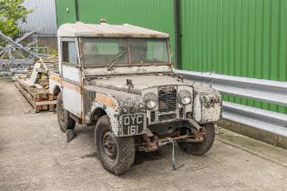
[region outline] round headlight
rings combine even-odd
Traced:
[[[155,108],[157,105],[157,100],[158,102],[157,96],[153,93],[150,93],[146,94],[145,98],[146,102],[146,105],[147,109],[151,109],[150,110]]]
[[[182,90],[179,94],[179,102],[184,105],[190,104],[191,102],[191,98],[192,100],[191,95],[191,94],[190,92],[186,90]]]
[[[156,102],[152,100],[148,100],[146,105],[148,109],[153,109],[157,106],[157,102]]]

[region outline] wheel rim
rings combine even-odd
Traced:
[[[101,141],[100,149],[103,157],[104,157],[106,161],[110,163],[114,163],[117,157],[118,152],[117,143],[113,134],[111,131],[107,131],[102,134],[103,135]]]

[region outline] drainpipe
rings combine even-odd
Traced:
[[[78,23],[79,19],[79,4],[78,0],[75,0],[75,10],[76,20]]]
[[[181,32],[181,28],[180,11],[180,0],[174,0],[174,25],[175,43],[175,65],[177,69],[182,69],[182,59],[181,42],[181,36],[182,36]]]

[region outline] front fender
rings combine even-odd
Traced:
[[[113,131],[116,136],[119,134],[119,125],[120,127],[119,120],[119,104],[117,100],[111,96],[101,93],[96,93],[95,97],[94,98],[91,103],[91,106],[89,110],[86,114],[86,119],[88,123],[91,123],[93,119],[93,115],[94,115],[96,110],[100,108],[101,109],[108,115],[110,119],[111,125]]]
[[[194,110],[193,114],[193,118],[200,124],[212,123],[218,121],[222,118],[222,98],[220,93],[216,90],[207,86],[201,85],[196,84],[194,88],[195,92],[194,93],[194,107],[193,105]]]
[[[117,136],[127,136],[123,131],[122,124],[121,119],[122,121],[122,112],[121,107],[129,107],[132,105],[137,105],[142,95],[138,95],[106,88],[94,86],[86,86],[84,92],[84,100],[85,124],[91,124],[96,110],[101,108],[105,113],[105,114],[109,116],[111,124],[112,129],[116,137]]]

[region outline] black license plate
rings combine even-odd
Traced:
[[[143,114],[140,114],[136,115],[129,115],[123,116],[123,133],[126,135],[135,135],[139,134],[143,131],[144,127],[144,125],[145,119]]]

